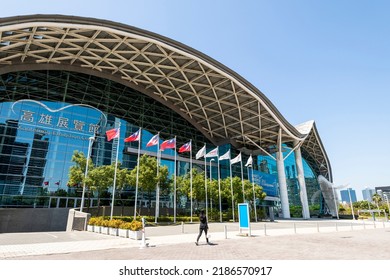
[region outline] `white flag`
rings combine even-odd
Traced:
[[[218,147],[212,150],[204,156],[206,157],[204,158],[213,157],[218,157]]]
[[[198,159],[204,156],[205,156],[206,152],[206,145],[202,147],[196,154],[196,159]]]
[[[230,150],[228,150],[225,154],[219,157],[220,162],[222,160],[230,159]]]
[[[246,167],[251,166],[252,166],[253,161],[252,156],[251,154],[250,157],[248,159],[246,164],[245,165]]]
[[[233,163],[241,162],[241,153],[233,159],[231,160],[230,164],[235,164]]]

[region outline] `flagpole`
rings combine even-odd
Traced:
[[[203,157],[204,155],[204,159],[205,175],[205,191],[206,207],[206,215],[208,221],[208,196],[207,179],[207,163],[206,158],[204,153]],[[205,142],[204,148],[206,148],[206,144]]]
[[[253,163],[251,167],[252,171],[252,180],[253,196],[254,206],[255,220],[257,223],[257,217],[256,202],[255,190],[254,185],[253,169]],[[248,173],[248,178],[249,176],[249,171]]]
[[[256,208],[255,193],[253,178],[253,166],[252,169],[252,182],[253,194],[254,208],[255,220],[257,223],[257,213]],[[250,181],[249,167],[250,169],[249,164],[247,168],[248,177],[248,181]]]
[[[140,156],[141,141],[142,137],[142,129],[140,126],[139,130],[140,132],[138,144],[137,164],[136,181],[136,190],[135,197],[134,214],[134,218],[132,219],[136,220],[137,207],[138,199],[138,190],[139,178],[139,174]]]
[[[192,138],[190,141],[190,188],[191,198],[191,202],[190,207],[191,205],[191,212],[190,210],[191,215],[191,219],[190,220],[192,224],[193,220],[193,198],[192,181],[193,180],[192,173]]]
[[[209,203],[208,204],[207,189],[207,164],[206,157],[204,157],[204,184],[206,195],[206,217],[208,222],[209,218],[208,205]],[[206,148],[206,143],[205,146]]]
[[[233,191],[232,173],[232,164],[230,162],[231,158],[230,160],[231,155],[230,157],[230,150],[229,153],[229,157],[230,173],[230,178],[231,188],[232,204],[232,212],[233,222],[235,222],[234,200]]]
[[[214,160],[212,157],[209,162],[210,166],[209,173],[210,171],[210,190],[212,186],[212,161],[214,161]],[[213,200],[211,190],[210,192],[210,210],[212,213],[213,209]],[[211,212],[211,216],[213,217],[213,215]]]
[[[222,210],[221,195],[220,178],[220,172],[219,155],[219,147],[218,150],[217,157],[218,173],[218,183],[219,199],[219,204],[220,218],[220,222],[222,222]]]
[[[155,222],[157,225],[159,214],[159,198],[160,200],[159,191],[160,193],[159,187],[160,182],[159,178],[157,183],[156,190],[156,198],[155,215]],[[161,155],[161,153],[159,149],[159,131],[158,133],[157,150],[157,179],[159,176],[159,168],[160,164],[159,163]]]
[[[119,134],[117,138],[117,146],[116,157],[114,173],[114,180],[113,185],[112,198],[111,207],[110,220],[112,220],[113,216],[114,205],[115,197],[116,181],[117,173],[118,157],[119,153],[120,137],[120,127],[121,123],[119,122],[118,128],[119,130]]]
[[[82,194],[82,198],[81,203],[80,212],[83,212],[83,210],[85,199],[85,193],[86,183],[85,181],[87,177],[88,170],[89,160],[91,156],[92,142],[95,141],[95,135],[90,137],[89,138],[89,142],[87,155],[86,166],[84,176],[83,189]]]
[[[176,135],[175,137],[175,141],[174,158],[174,223],[176,223],[176,162],[177,158],[176,157]]]
[[[243,170],[242,156],[242,154],[240,159],[241,167],[241,174],[242,184],[243,198],[243,202],[245,202],[245,199],[244,186]]]

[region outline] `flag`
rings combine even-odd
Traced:
[[[116,128],[106,131],[107,141],[110,141],[115,138],[118,138],[119,136],[120,131],[119,128]]]
[[[184,152],[188,152],[191,151],[191,142],[187,142],[189,143],[186,143],[182,146],[180,147],[179,151],[180,153]]]
[[[124,142],[128,142],[139,141],[140,139],[140,128],[139,130],[128,137],[124,139]]]
[[[54,183],[57,185],[60,185],[60,181]]]
[[[241,162],[241,153],[233,159],[231,160],[230,164],[235,164],[233,163]]]
[[[253,162],[252,155],[250,155],[250,157],[248,159],[246,164],[245,165],[246,167],[250,166],[251,167]]]
[[[172,138],[172,139],[164,141],[161,145],[160,149],[163,151],[163,150],[171,148],[175,148],[176,146],[176,138]]]
[[[146,146],[147,147],[153,146],[158,144],[159,138],[159,134],[157,134],[153,136],[149,141]]]
[[[204,156],[205,156],[206,152],[206,145],[202,147],[196,154],[196,159],[198,159]]]
[[[46,186],[49,185],[49,181],[44,181],[44,185]]]
[[[218,157],[218,147],[212,150],[204,156],[206,157],[204,158],[213,157]]]
[[[225,154],[219,157],[219,160],[223,160],[230,159],[230,150],[228,150]]]

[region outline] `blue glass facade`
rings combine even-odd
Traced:
[[[99,135],[108,127],[114,125],[100,111],[91,108],[55,102],[40,102],[25,100],[26,101],[0,103],[0,194],[9,194],[38,195],[44,187],[50,192],[60,189],[67,189],[69,167],[73,165],[71,159],[75,150],[81,151],[86,155],[88,148],[88,138],[93,135]],[[105,153],[104,139],[98,136],[97,144],[92,153],[98,161],[105,162],[110,161],[111,154]]]
[[[68,190],[68,179],[69,168],[74,164],[71,160],[74,151],[80,151],[87,155],[90,137],[95,135],[96,141],[92,144],[91,157],[96,165],[107,165],[115,161],[115,151],[118,140],[108,142],[104,132],[120,125],[119,155],[118,159],[124,167],[132,169],[136,166],[138,142],[124,143],[123,139],[138,130],[139,127],[90,107],[54,102],[39,102],[31,100],[0,103],[0,137],[1,141],[0,158],[0,194],[9,194],[38,195],[44,188],[50,193],[60,189]],[[189,170],[189,159],[190,153],[176,153],[178,176],[186,174]],[[154,134],[143,129],[141,135],[141,151],[157,155],[157,145],[146,147],[147,144]],[[162,152],[162,159],[161,164],[167,166],[172,176],[174,172],[174,163],[175,149],[167,149]],[[230,177],[229,161],[220,161],[220,168],[221,178]],[[217,178],[217,172],[216,157],[208,169],[207,167],[208,177]],[[204,170],[204,162],[194,160],[193,167]],[[229,144],[219,147],[219,154],[224,153],[231,148]],[[239,164],[233,167],[235,176],[240,176],[241,172]],[[212,158],[208,158],[206,163],[208,167]],[[185,143],[176,143],[178,148]],[[160,144],[167,139],[159,139]],[[215,148],[209,144],[208,150]]]
[[[285,157],[291,152],[290,148],[284,145],[283,148],[283,153],[286,179],[289,202],[290,205],[295,206],[302,206],[300,195],[300,188],[297,177],[297,170],[295,160],[294,151],[286,158]],[[309,206],[311,213],[323,213],[325,204],[320,189],[317,179],[318,174],[314,172],[305,159],[303,159],[303,167],[304,171],[306,188]],[[269,156],[261,155],[257,157],[259,174],[261,175],[268,174],[268,182],[269,188],[273,191],[272,194],[276,194],[275,188],[271,188],[276,184],[272,182],[277,181],[277,165],[275,160]]]
[[[123,167],[131,169],[136,166],[137,158],[138,142],[126,143],[122,140],[142,127],[141,152],[153,155],[157,154],[157,146],[145,147],[154,134],[160,133],[160,143],[177,135],[177,149],[192,138],[192,149],[193,167],[205,171],[204,159],[195,160],[195,154],[206,144],[207,152],[215,148],[199,131],[176,113],[155,100],[130,88],[117,83],[88,75],[76,74],[64,71],[29,72],[11,73],[1,76],[2,84],[12,84],[12,95],[7,94],[11,88],[0,86],[0,95],[9,97],[1,99],[0,108],[0,195],[16,195],[20,194],[35,196],[45,193],[52,193],[58,190],[68,190],[68,177],[69,169],[73,164],[71,160],[74,151],[80,151],[87,155],[90,136],[95,135],[96,141],[92,144],[91,157],[95,165],[108,165],[115,161],[116,150],[119,142],[119,160]],[[262,186],[268,197],[279,197],[276,163],[270,156],[254,156],[253,161],[253,179]],[[176,153],[176,149],[166,149],[162,154],[162,165],[168,166],[170,174],[174,174],[174,162],[175,152],[177,159],[177,176],[184,175],[189,171],[189,161],[190,153]],[[285,161],[285,168],[290,204],[300,206],[299,189],[293,152]],[[303,163],[309,201],[309,205],[321,204],[322,200],[315,174],[306,161]],[[242,163],[232,164],[232,175],[252,180],[252,169],[244,166],[250,156],[242,154]],[[207,158],[206,163],[207,178],[217,179],[218,174],[217,158]],[[219,165],[221,179],[230,177],[230,161],[222,160]],[[120,140],[107,141],[105,132],[114,127],[120,127]],[[228,144],[219,146],[219,156],[231,150],[231,159],[241,153]],[[50,93],[46,90],[50,83]],[[285,157],[289,150],[286,146]],[[25,100],[26,96],[32,99]]]

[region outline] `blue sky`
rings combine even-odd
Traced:
[[[291,124],[295,125],[310,120],[314,119],[331,162],[335,185],[350,183],[352,188],[357,190],[358,200],[362,197],[360,190],[369,187],[390,185],[390,150],[388,144],[390,137],[390,112],[388,108],[390,103],[390,1],[337,0],[331,1],[288,0],[268,1],[231,0],[163,1],[98,1],[25,1],[13,1],[15,6],[8,4],[1,8],[0,17],[31,14],[59,14],[83,16],[110,20],[134,26],[160,34],[190,46],[221,62],[245,78],[265,94]]]

